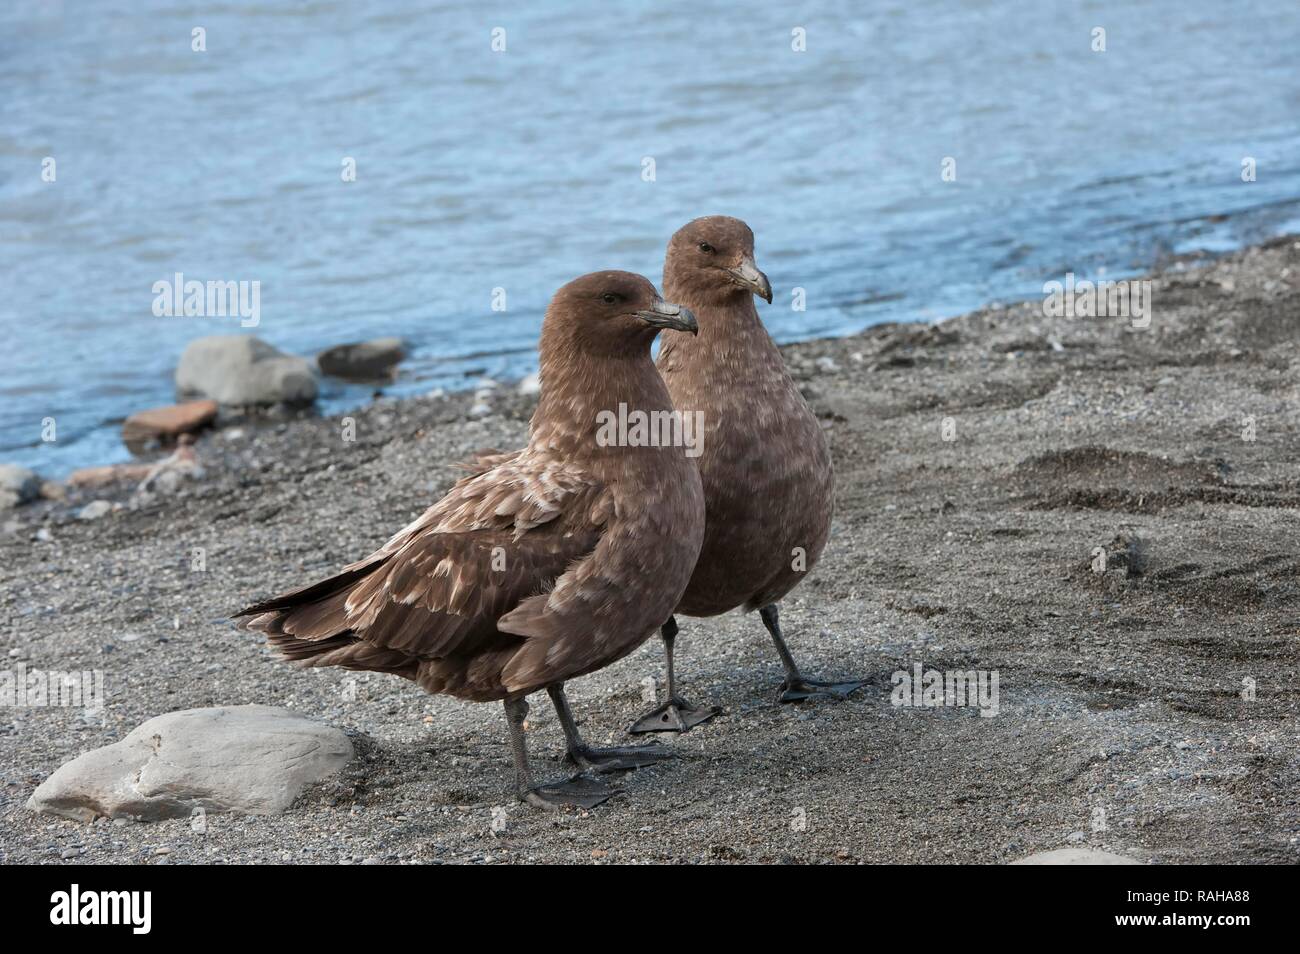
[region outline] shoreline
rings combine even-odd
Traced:
[[[727,712],[683,737],[665,737],[681,757],[622,778],[627,794],[592,812],[549,819],[505,800],[510,766],[499,708],[430,697],[398,679],[361,673],[355,698],[344,697],[341,671],[300,672],[272,661],[255,635],[233,631],[222,614],[357,558],[426,507],[456,478],[454,464],[480,448],[518,446],[535,400],[504,384],[477,410],[474,392],[377,400],[350,413],[209,431],[194,445],[205,476],[144,497],[125,485],[26,505],[4,514],[0,559],[23,568],[0,583],[8,667],[104,671],[109,708],[101,725],[59,708],[0,709],[0,861],[51,861],[74,849],[78,861],[454,862],[521,861],[1009,862],[1036,851],[1088,847],[1155,862],[1300,862],[1300,809],[1289,795],[1300,780],[1300,629],[1300,239],[1292,236],[1151,276],[1152,325],[1137,332],[1112,319],[1046,318],[1041,301],[991,306],[934,324],[880,324],[851,336],[783,345],[787,363],[828,432],[837,471],[837,511],[830,546],[813,576],[781,604],[792,651],[811,677],[860,675],[870,684],[845,704],[775,705],[779,668],[755,616],[680,619],[683,693]],[[213,816],[201,837],[184,821],[86,825],[33,814],[23,806],[37,783],[78,752],[119,739],[150,717],[181,708],[250,703],[286,706],[347,731],[361,755],[341,778],[310,792],[282,817]],[[654,642],[570,688],[578,717],[594,742],[616,741],[641,707],[641,680],[661,671]],[[922,668],[998,673],[998,714],[890,704],[893,677]],[[533,707],[538,771],[558,772],[559,727],[544,706]],[[92,521],[75,515],[98,498],[111,508]],[[492,831],[493,808],[505,807],[505,831]]]
[[[425,381],[366,382],[317,373],[322,392],[319,400],[308,407],[294,408],[276,404],[250,413],[246,409],[232,416],[228,407],[215,430],[223,430],[246,423],[253,426],[315,418],[334,419],[358,413],[378,401],[411,402],[479,391],[478,381],[490,380],[494,388],[514,389],[536,375],[537,369],[532,364],[524,375],[494,377],[487,366],[462,371],[462,385],[432,384],[433,378]],[[116,455],[80,458],[75,462],[50,461],[47,465],[29,461],[0,460],[0,466],[16,466],[31,470],[46,484],[64,484],[74,472],[98,468],[135,465],[148,466],[161,460],[166,454],[135,454],[118,439]],[[1198,250],[1160,255],[1148,271],[1126,267],[1116,270],[1120,282],[1137,279],[1149,274],[1169,273],[1209,265],[1224,258],[1291,239],[1290,235],[1280,235],[1263,242],[1227,251]],[[1012,308],[1040,300],[1036,298],[994,299],[970,310],[941,318],[880,322],[847,334],[789,340],[779,343],[783,351],[824,341],[835,341],[860,337],[877,328],[935,327],[982,311]],[[463,363],[481,359],[489,362],[519,352],[519,348],[506,351],[455,356],[423,356],[408,353],[404,365],[426,366],[432,362]],[[147,409],[138,407],[122,416],[103,419],[98,428],[119,432],[130,415]],[[166,407],[169,400],[184,401],[173,390],[157,395],[157,403],[150,408]],[[286,354],[314,363],[320,353]],[[359,392],[372,388],[378,389],[368,398],[359,397]],[[97,440],[95,432],[78,438]],[[426,391],[408,390],[430,384]],[[323,346],[327,351],[340,345]],[[225,334],[215,328],[213,334]],[[1106,280],[1102,275],[1093,280]]]

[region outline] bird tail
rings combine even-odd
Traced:
[[[254,604],[233,614],[240,628],[265,634],[271,647],[283,661],[305,668],[336,666],[351,669],[387,672],[414,678],[414,661],[410,655],[365,643],[352,630],[348,619],[347,604],[349,596],[383,565],[383,560],[349,568],[334,576],[287,593]]]

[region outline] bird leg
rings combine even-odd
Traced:
[[[587,745],[581,737],[566,696],[562,682],[547,687],[565,735],[567,746],[566,760],[581,770],[602,773],[643,767],[674,757],[674,753],[665,747],[656,744],[641,746],[595,748]]]
[[[686,732],[695,726],[712,718],[722,712],[719,707],[698,708],[677,695],[674,671],[674,643],[679,629],[674,617],[670,617],[661,628],[661,637],[664,644],[667,674],[667,701],[661,705],[639,717],[629,728],[629,733],[636,734],[656,732]]]
[[[558,811],[560,807],[569,805],[591,810],[620,791],[607,787],[580,774],[555,782],[534,784],[529,764],[523,727],[529,708],[526,698],[504,699],[505,713],[510,732],[512,752],[516,775],[516,791],[521,801],[548,811]]]
[[[760,615],[772,638],[786,673],[786,677],[780,687],[779,702],[786,703],[800,701],[811,698],[829,698],[839,700],[846,699],[853,691],[865,685],[864,681],[825,682],[806,679],[802,676],[784,640],[780,630],[777,604],[773,603],[760,609]]]

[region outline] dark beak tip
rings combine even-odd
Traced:
[[[683,306],[667,303],[660,299],[653,308],[637,312],[636,315],[657,331],[666,329],[691,333],[693,335],[698,334],[698,324],[694,313]]]

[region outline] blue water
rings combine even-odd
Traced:
[[[171,372],[186,341],[212,333],[244,333],[234,318],[155,318],[152,283],[170,277],[261,282],[261,336],[285,350],[309,354],[331,344],[396,333],[416,348],[394,392],[414,393],[528,372],[544,305],[555,287],[585,271],[618,266],[659,278],[665,239],[689,217],[721,211],[748,219],[778,298],[761,313],[780,340],[853,332],[881,320],[933,320],[994,300],[1039,296],[1045,279],[1104,270],[1118,275],[1193,249],[1224,250],[1300,227],[1300,3],[1245,2],[830,2],[794,6],[674,0],[636,3],[274,3],[4,3],[0,12],[0,327],[6,340],[0,378],[0,457],[56,476],[75,466],[125,459],[114,420],[172,398]],[[362,401],[368,391],[329,386],[327,410]],[[56,418],[58,441],[40,442],[43,418]],[[1242,157],[1256,159],[1257,182],[1241,182]],[[792,287],[807,289],[807,311],[790,309]],[[191,51],[192,28],[205,28],[207,52]],[[41,181],[43,157],[56,158],[56,182]],[[357,181],[341,181],[344,156],[357,160]],[[491,51],[492,28],[505,28],[506,52]],[[508,311],[490,309],[495,287],[506,289]],[[793,28],[806,29],[807,51],[791,50]],[[956,181],[941,180],[943,158],[956,159]],[[1106,52],[1090,49],[1096,26],[1106,29]],[[642,180],[643,157],[655,158],[655,181]]]

